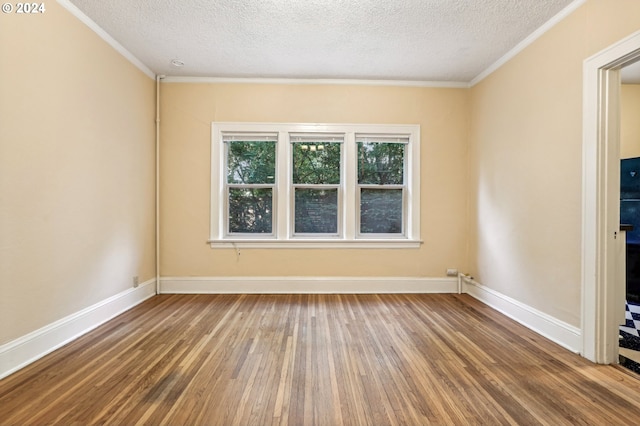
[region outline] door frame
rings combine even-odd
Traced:
[[[620,69],[640,59],[640,30],[630,36],[612,45],[584,61],[583,66],[583,122],[582,231],[582,355],[593,362],[605,364],[617,363],[619,326],[616,312],[621,308],[618,299],[621,291],[615,286],[623,282],[617,275],[618,257],[615,252],[619,236],[620,153],[619,140],[620,102]]]

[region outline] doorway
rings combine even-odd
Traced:
[[[619,345],[619,360],[621,365],[633,371],[640,373],[640,60],[630,65],[624,66],[620,71],[621,80],[620,97],[620,157],[621,161],[620,188],[620,214],[621,228],[626,224],[625,252],[626,290],[625,306],[621,311]]]
[[[584,61],[583,76],[583,158],[582,273],[582,322],[583,356],[597,363],[610,364],[618,362],[619,323],[621,304],[625,293],[624,284],[624,270],[620,271],[620,218],[619,214],[620,180],[620,69],[640,60],[640,31]]]

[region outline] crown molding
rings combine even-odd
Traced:
[[[229,84],[269,84],[292,85],[350,85],[375,86],[425,87],[438,88],[469,88],[469,83],[463,82],[433,81],[385,80],[347,79],[308,79],[286,78],[231,78],[209,77],[171,76],[162,77],[162,83],[206,83]]]
[[[483,80],[512,59],[519,53],[584,4],[587,0],[575,0],[495,62],[479,74],[469,82],[449,81],[384,80],[352,79],[314,79],[292,78],[236,78],[185,76],[166,76],[161,79],[161,83],[206,83],[229,84],[264,84],[297,85],[349,85],[372,86],[420,87],[437,88],[471,88]],[[57,2],[87,26],[135,66],[152,79],[156,79],[156,74],[96,23],[68,0],[57,0]]]
[[[68,0],[57,0],[58,3],[93,31],[108,44],[146,75],[155,80],[157,75],[129,51],[112,37],[96,23]]]
[[[475,77],[468,85],[468,87],[473,87],[487,77],[500,68],[509,61],[560,22],[570,15],[587,1],[585,0],[575,0],[544,24],[495,62]]]

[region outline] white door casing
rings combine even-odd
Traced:
[[[583,356],[594,362],[606,364],[617,363],[619,315],[615,313],[620,309],[619,295],[624,291],[617,287],[624,284],[624,280],[616,279],[619,262],[616,245],[621,237],[619,229],[620,158],[619,137],[620,107],[620,68],[640,59],[640,32],[637,32],[585,60],[583,66],[583,153],[582,258],[582,320]]]

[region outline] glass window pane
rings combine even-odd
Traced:
[[[337,189],[303,189],[299,188],[295,190],[295,233],[324,233],[337,234],[338,230],[338,193]]]
[[[293,143],[293,184],[340,184],[340,179],[341,143],[317,142],[301,142],[299,143]]]
[[[234,184],[269,184],[275,182],[275,170],[276,142],[254,141],[233,141],[226,142],[228,146],[227,163],[227,182]]]
[[[373,233],[398,234],[403,232],[402,227],[403,189],[368,189],[362,188],[360,194],[360,234]]]
[[[229,188],[229,233],[245,233],[268,234],[272,233],[272,210],[273,196],[271,188]]]
[[[362,184],[395,185],[402,185],[404,182],[403,170],[404,172],[404,156],[405,144],[397,143],[358,142],[358,183]]]

